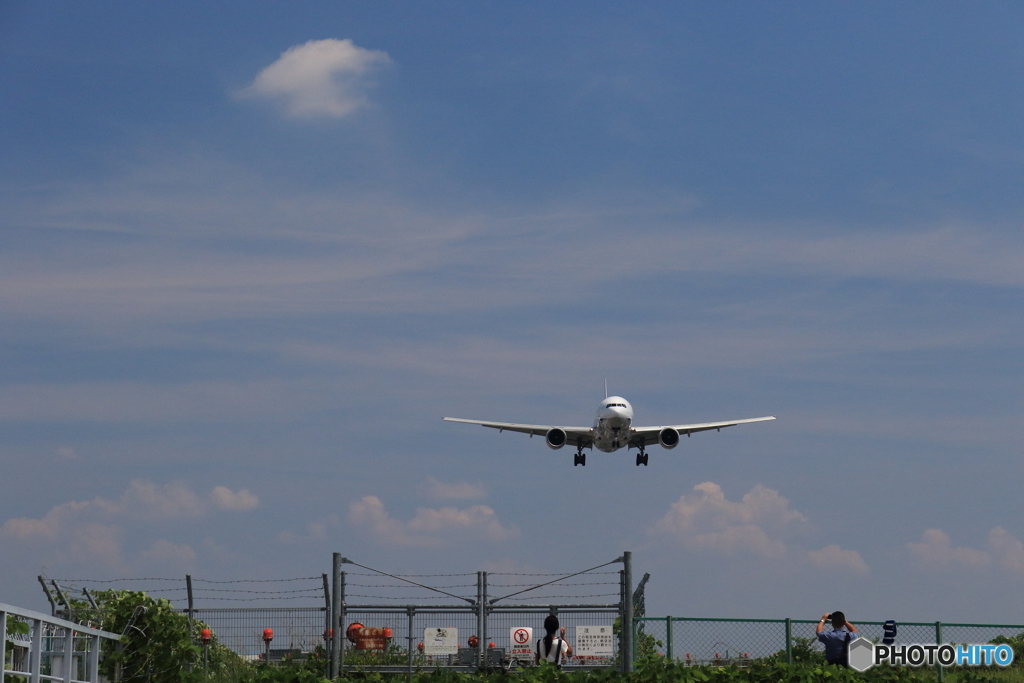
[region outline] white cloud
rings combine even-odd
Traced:
[[[953,546],[950,536],[940,529],[928,529],[923,533],[921,543],[907,543],[907,549],[927,569],[942,567],[960,567],[974,569],[994,566],[1010,572],[1019,573],[1024,572],[1024,544],[1004,528],[997,526],[989,531],[986,541],[987,550],[981,550],[963,546]]]
[[[808,563],[817,568],[834,570],[838,569],[854,575],[867,575],[870,571],[868,565],[857,551],[844,549],[835,543],[817,550],[805,551],[787,544],[783,539],[789,534],[805,526],[808,520],[804,514],[790,507],[790,502],[776,491],[760,485],[755,486],[738,501],[729,501],[719,485],[712,482],[704,482],[694,487],[695,494],[681,496],[651,529],[652,534],[671,538],[689,550],[733,557],[743,555],[795,563]]]
[[[37,539],[54,539],[69,520],[91,507],[102,507],[108,509],[114,505],[98,498],[93,501],[72,501],[54,507],[41,519],[28,518],[24,517],[8,519],[0,529],[0,535],[24,540]]]
[[[96,563],[112,568],[122,565],[121,552],[123,530],[117,526],[92,522],[88,522],[71,529],[68,541],[70,556],[74,561],[82,563]]]
[[[390,63],[387,53],[358,47],[350,40],[325,39],[311,41],[289,48],[274,62],[262,70],[251,85],[238,95],[245,97],[284,98],[288,115],[295,117],[315,117],[324,116],[338,118],[348,115],[368,102],[361,92],[361,79],[371,68]]]
[[[778,532],[793,524],[807,521],[805,516],[789,507],[789,501],[771,489],[757,485],[736,502],[727,500],[720,486],[712,482],[705,482],[693,487],[697,494],[688,496],[684,494],[654,526],[653,532],[678,538],[685,546],[695,549],[704,549],[729,554],[743,552],[766,557],[778,557],[786,554],[786,546],[781,540],[771,537],[770,532]]]
[[[997,526],[990,531],[988,537],[988,547],[993,557],[999,566],[1005,569],[1018,572],[1024,572],[1024,543],[1010,534],[1006,529]]]
[[[929,529],[924,532],[920,543],[908,543],[907,547],[911,554],[917,558],[928,568],[938,567],[957,566],[975,568],[989,566],[993,559],[988,553],[967,547],[954,547],[948,534],[939,529]]]
[[[502,525],[493,509],[483,505],[477,505],[462,509],[452,507],[432,508],[418,508],[415,516],[405,523],[390,516],[379,498],[372,496],[367,496],[349,505],[349,523],[369,534],[380,544],[433,547],[446,545],[456,540],[474,539],[492,541],[504,541],[519,535],[519,531],[513,526]]]
[[[160,518],[199,517],[205,512],[205,506],[202,500],[182,484],[177,482],[161,485],[143,480],[133,480],[129,488],[122,496],[118,504],[120,511],[133,514],[141,514]]]
[[[87,501],[71,501],[55,506],[41,518],[17,517],[6,520],[0,528],[0,536],[26,541],[50,541],[74,539],[80,543],[80,550],[98,545],[101,534],[92,525],[99,525],[109,529],[120,530],[127,522],[198,518],[210,511],[207,502],[193,492],[183,483],[177,482],[161,485],[145,480],[133,480],[116,502],[99,497]],[[221,508],[231,510],[252,510],[258,503],[258,497],[244,489],[234,492],[223,486],[217,486],[211,494],[211,499]],[[107,534],[105,543],[110,546],[112,536]]]
[[[217,506],[223,509],[233,511],[247,511],[255,509],[259,504],[259,500],[257,496],[253,494],[246,489],[241,489],[235,492],[224,486],[217,486],[212,490],[211,497]]]
[[[196,561],[196,552],[188,545],[179,545],[163,539],[159,539],[152,544],[150,548],[141,553],[142,558],[155,564],[183,566],[189,566]]]
[[[857,575],[865,575],[869,573],[869,567],[857,551],[843,549],[837,544],[832,544],[815,551],[808,551],[807,556],[810,562],[819,569],[844,570]]]
[[[485,486],[480,483],[470,483],[466,482],[450,483],[442,482],[433,477],[428,477],[423,486],[428,496],[438,500],[468,500],[485,498],[487,493]]]

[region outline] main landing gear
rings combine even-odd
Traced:
[[[580,448],[577,453],[574,457],[574,466],[580,465],[581,466],[586,466],[586,455],[582,452],[582,448]]]
[[[648,464],[649,455],[645,453],[643,449],[641,448],[636,457],[636,467],[641,465],[647,466]]]

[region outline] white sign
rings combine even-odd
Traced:
[[[511,648],[509,654],[509,658],[518,660],[519,664],[533,664],[535,660],[535,654],[533,640],[533,631],[532,627],[515,627],[510,629],[510,640]]]
[[[594,625],[592,626],[575,626],[576,641],[575,656],[590,657],[610,657],[615,655],[613,629],[611,625]]]
[[[451,628],[429,627],[424,629],[424,635],[423,640],[424,648],[423,653],[428,656],[447,655],[456,655],[458,652],[458,628]]]

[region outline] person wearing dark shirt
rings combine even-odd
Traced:
[[[816,629],[817,639],[824,644],[826,660],[833,665],[848,666],[848,644],[856,638],[857,630],[853,624],[846,620],[844,613],[839,611],[829,614],[825,614],[818,623]],[[830,620],[833,629],[829,631],[824,630],[825,623]]]

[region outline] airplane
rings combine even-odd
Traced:
[[[622,448],[637,448],[636,466],[647,466],[649,457],[644,448],[656,443],[669,450],[678,445],[681,434],[689,436],[693,433],[750,423],[774,420],[776,416],[770,416],[726,421],[679,425],[642,427],[632,427],[633,409],[627,400],[616,395],[606,398],[598,408],[593,427],[552,426],[482,421],[444,417],[446,421],[474,424],[505,431],[527,433],[531,436],[544,434],[548,446],[553,449],[559,449],[566,445],[576,446],[577,453],[574,457],[574,466],[586,466],[586,456],[582,449],[589,448],[611,453]]]

